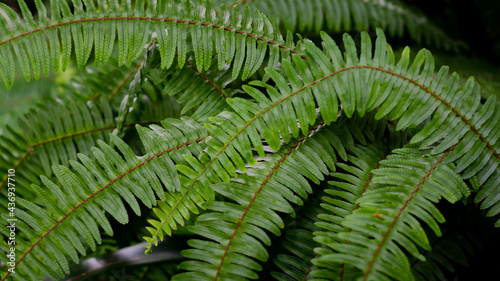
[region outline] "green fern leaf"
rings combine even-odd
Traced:
[[[187,228],[192,232],[206,237],[214,241],[192,240],[188,243],[196,249],[182,251],[183,255],[197,261],[189,261],[181,263],[180,268],[194,272],[182,273],[174,277],[175,281],[193,278],[210,279],[243,277],[253,279],[259,277],[254,271],[261,271],[261,266],[253,260],[266,261],[269,256],[263,245],[270,246],[271,240],[264,230],[280,236],[280,230],[284,225],[276,211],[288,213],[292,213],[293,209],[289,202],[302,205],[303,201],[312,190],[306,178],[318,184],[323,178],[323,173],[334,169],[335,161],[332,157],[326,163],[315,159],[327,160],[312,149],[319,146],[331,151],[333,144],[330,140],[333,135],[329,129],[316,127],[292,145],[287,147],[273,155],[269,160],[258,162],[257,166],[227,183],[216,184],[212,187],[219,193],[235,202],[207,202],[204,206],[213,212],[199,216],[195,225]],[[212,220],[221,220],[215,225],[211,224]],[[264,173],[257,173],[257,171],[267,171]]]
[[[358,277],[364,280],[381,280],[389,277],[399,279],[412,280],[413,276],[410,271],[408,260],[403,250],[417,258],[424,259],[418,248],[431,249],[426,235],[419,220],[424,222],[434,230],[437,235],[442,235],[436,223],[445,221],[440,212],[435,208],[429,208],[429,204],[436,202],[443,198],[453,203],[463,196],[468,196],[470,191],[460,177],[455,174],[450,166],[443,164],[443,160],[449,153],[438,156],[420,157],[430,152],[407,148],[394,151],[386,160],[381,161],[382,167],[373,171],[374,175],[371,188],[357,201],[361,206],[340,223],[350,230],[338,233],[338,241],[332,241],[325,244],[337,252],[323,255],[316,261],[318,265],[326,266],[338,263],[345,263],[362,270]],[[376,243],[366,244],[371,237]],[[381,196],[382,192],[388,196]]]

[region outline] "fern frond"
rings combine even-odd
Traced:
[[[98,66],[87,65],[83,71],[75,73],[71,78],[70,84],[63,89],[73,92],[87,100],[97,100],[104,95],[107,101],[111,101],[116,96],[123,96],[129,89],[130,84],[133,80],[134,76],[139,69],[143,62],[138,59],[131,63],[130,66],[118,66],[117,61],[115,57],[111,57],[107,64],[97,67]]]
[[[241,98],[230,98],[226,101],[236,113],[226,113],[214,119],[207,129],[218,137],[219,142],[209,149],[212,161],[224,166],[225,162],[218,156],[225,155],[234,162],[242,162],[244,157],[250,164],[254,163],[253,159],[244,155],[253,146],[261,157],[265,155],[258,131],[274,151],[281,147],[281,136],[286,144],[291,136],[297,137],[300,129],[304,134],[316,119],[316,103],[323,119],[327,124],[336,120],[340,104],[348,118],[356,112],[361,116],[376,109],[375,120],[386,116],[390,120],[398,120],[396,130],[426,125],[410,141],[424,147],[434,145],[433,154],[440,154],[463,140],[446,162],[457,161],[457,172],[465,171],[464,178],[479,175],[481,185],[488,180],[486,191],[496,187],[497,176],[491,177],[500,161],[500,144],[495,140],[500,137],[498,127],[500,116],[492,110],[498,106],[493,96],[482,106],[478,85],[470,78],[464,86],[459,86],[457,73],[448,76],[448,67],[442,67],[435,75],[432,55],[426,50],[421,50],[410,65],[409,48],[405,49],[397,63],[390,47],[386,43],[384,34],[379,30],[373,54],[370,38],[366,33],[362,33],[360,56],[350,35],[344,35],[345,57],[333,40],[323,33],[324,52],[310,42],[305,42],[306,50],[310,58],[307,62],[294,55],[293,63],[285,59],[282,65],[283,75],[272,69],[265,69],[276,86],[260,81],[253,81],[242,89],[257,102],[251,102]],[[267,89],[267,96],[256,87]]]
[[[379,1],[375,0],[320,0],[316,1],[300,0],[284,0],[280,1],[264,0],[246,0],[242,1],[230,0],[219,0],[214,3],[223,3],[227,9],[250,6],[264,13],[270,18],[276,18],[283,29],[295,32],[306,32],[310,34],[318,34],[322,31],[340,33],[354,30],[367,31],[371,28],[381,28],[392,37],[402,37],[407,34],[418,43],[424,43],[448,50],[452,49],[456,51],[465,47],[465,43],[452,39],[442,30],[419,11],[398,0]]]
[[[67,165],[69,160],[77,158],[77,152],[88,154],[91,147],[96,145],[98,139],[107,141],[107,136],[104,132],[112,130],[115,126],[110,105],[106,102],[91,102],[87,103],[79,102],[74,102],[67,105],[57,102],[49,102],[39,106],[18,120],[18,126],[23,129],[21,134],[11,130],[10,136],[2,136],[0,143],[2,150],[2,160],[0,160],[0,168],[2,172],[0,187],[2,194],[6,194],[4,187],[7,183],[7,170],[16,169],[16,185],[18,189],[18,195],[26,199],[35,199],[29,187],[32,183],[40,184],[39,175],[52,176],[51,165]],[[7,201],[7,195],[0,200]]]
[[[174,280],[180,280],[197,278],[199,280],[212,280],[232,278],[246,278],[255,279],[258,275],[254,272],[261,270],[261,266],[254,260],[265,261],[269,258],[264,245],[270,246],[271,241],[266,231],[279,235],[284,223],[277,212],[291,213],[295,211],[290,203],[302,205],[303,201],[312,190],[309,180],[318,185],[328,170],[334,170],[336,161],[335,151],[341,146],[340,141],[328,128],[318,129],[318,125],[301,138],[295,141],[278,152],[257,163],[255,167],[227,183],[213,185],[214,190],[232,201],[228,202],[213,201],[203,204],[207,209],[213,211],[199,216],[195,225],[187,229],[192,232],[214,241],[191,240],[187,243],[195,248],[181,252],[185,256],[194,260],[181,263],[180,268],[191,271],[174,276]],[[219,222],[213,225],[214,220]]]
[[[333,273],[339,268],[319,268],[315,266],[313,260],[318,257],[318,253],[322,253],[326,249],[315,250],[316,247],[325,247],[321,244],[322,239],[331,239],[332,232],[338,232],[342,230],[338,223],[348,214],[352,212],[357,206],[355,202],[363,193],[371,180],[371,172],[373,168],[378,166],[378,162],[388,148],[401,147],[405,142],[404,138],[402,142],[396,143],[387,140],[397,140],[401,132],[394,132],[392,122],[387,123],[385,119],[374,121],[370,115],[363,118],[352,118],[338,123],[340,130],[335,132],[344,146],[347,153],[345,161],[339,161],[336,165],[336,171],[328,178],[336,181],[329,181],[327,186],[324,181],[321,187],[327,189],[322,189],[322,193],[314,196],[322,198],[325,202],[320,205],[325,209],[313,208],[315,215],[309,214],[310,210],[306,208],[307,217],[303,219],[304,223],[298,224],[299,228],[302,224],[304,229],[297,230],[297,236],[292,236],[287,248],[293,254],[278,255],[277,263],[284,273],[273,273],[274,277],[280,280],[307,280],[320,278],[324,275],[333,276],[340,276],[339,272]],[[315,203],[317,207],[321,204]],[[300,212],[305,211],[301,208]],[[326,232],[327,228],[330,232]]]
[[[293,42],[285,42],[276,25],[271,23],[261,12],[253,12],[248,9],[243,12],[232,10],[217,15],[210,1],[195,6],[189,1],[180,0],[174,3],[149,2],[145,8],[145,1],[133,7],[130,1],[116,1],[106,4],[100,0],[96,6],[93,1],[75,1],[73,14],[66,0],[51,0],[51,18],[49,19],[41,5],[37,5],[39,10],[39,20],[35,21],[23,0],[20,4],[25,25],[17,14],[5,4],[0,3],[0,7],[7,17],[0,18],[0,55],[6,59],[0,60],[0,73],[8,87],[12,86],[15,69],[14,60],[18,60],[25,78],[30,81],[32,71],[37,80],[42,70],[47,76],[51,58],[53,69],[59,70],[59,59],[62,58],[62,70],[66,69],[74,47],[77,64],[81,69],[86,64],[93,48],[95,52],[95,60],[98,65],[108,61],[117,37],[118,55],[118,63],[130,65],[142,52],[150,39],[150,29],[157,34],[162,61],[161,68],[167,68],[171,66],[174,56],[178,57],[179,68],[184,65],[188,50],[194,51],[197,70],[208,69],[215,51],[221,69],[226,64],[234,64],[232,75],[233,80],[241,74],[244,79],[248,78],[262,65],[265,54],[269,54],[268,66],[275,67],[282,57],[295,52]]]
[[[373,171],[374,175],[370,188],[358,201],[361,207],[345,218],[341,225],[351,230],[338,233],[337,238],[341,242],[333,241],[326,244],[338,253],[323,255],[316,262],[325,266],[338,263],[345,263],[360,269],[356,277],[365,280],[388,280],[392,278],[403,280],[413,280],[408,260],[405,253],[424,260],[419,248],[430,250],[429,242],[421,223],[422,221],[438,235],[442,235],[437,224],[444,221],[443,216],[433,204],[443,198],[453,203],[470,194],[470,190],[458,175],[453,172],[453,167],[442,163],[444,159],[448,156],[451,150],[441,155],[435,156],[428,155],[429,151],[421,151],[410,147],[396,150],[385,160],[381,161],[382,167]]]
[[[34,203],[20,199],[21,206],[25,207],[26,211],[16,210],[18,228],[25,237],[16,241],[16,249],[22,253],[15,263],[17,277],[26,280],[38,280],[41,274],[56,279],[69,272],[65,257],[69,256],[73,262],[78,262],[77,250],[80,254],[85,255],[84,244],[94,250],[101,240],[99,227],[103,228],[107,234],[113,233],[108,220],[103,214],[102,209],[109,213],[120,223],[127,223],[128,215],[122,200],[126,202],[136,214],[141,214],[137,198],[149,208],[156,204],[156,196],[165,201],[164,187],[171,191],[179,190],[181,185],[173,162],[184,163],[181,154],[193,151],[198,152],[202,149],[201,142],[206,134],[204,129],[190,119],[183,120],[169,119],[162,122],[165,128],[151,124],[152,130],[147,130],[137,125],[140,135],[157,134],[165,141],[158,143],[145,142],[144,147],[148,153],[142,157],[137,157],[130,148],[119,138],[111,133],[111,142],[119,149],[119,153],[102,141],[98,141],[98,148],[92,148],[94,160],[83,154],[78,155],[79,161],[69,160],[73,171],[65,166],[53,166],[54,173],[61,184],[61,188],[46,177],[41,178],[45,188],[33,184],[33,189],[43,203],[43,209]],[[80,233],[84,239],[81,243],[75,233]],[[6,280],[11,273],[7,271],[2,280]],[[166,139],[171,133],[175,137]],[[4,228],[6,222],[1,222]]]

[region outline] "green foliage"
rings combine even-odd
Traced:
[[[108,236],[117,237],[116,224],[128,225],[135,214],[148,226],[130,227],[131,236],[146,239],[146,254],[154,253],[158,246],[188,239],[188,247],[182,250],[183,260],[164,258],[162,263],[131,271],[133,276],[158,280],[238,280],[275,278],[279,280],[400,280],[443,279],[455,264],[464,264],[475,235],[461,236],[445,223],[442,201],[457,205],[471,200],[490,217],[500,214],[500,143],[500,109],[494,93],[482,101],[480,85],[471,78],[464,81],[447,66],[435,67],[433,54],[424,48],[411,57],[409,46],[396,55],[385,36],[406,35],[418,42],[421,38],[446,48],[459,48],[460,44],[445,40],[444,32],[431,24],[419,13],[396,1],[243,1],[238,9],[224,2],[218,10],[210,1],[129,1],[51,0],[47,8],[41,0],[36,0],[36,18],[23,0],[19,1],[21,15],[0,2],[0,73],[8,89],[17,82],[15,60],[27,80],[49,74],[51,68],[65,70],[73,60],[82,71],[63,87],[66,95],[35,107],[18,121],[19,126],[6,126],[0,137],[0,193],[0,232],[6,241],[12,236],[8,218],[16,217],[14,259],[9,261],[10,244],[4,243],[0,257],[3,280],[40,280],[44,277],[56,280],[72,275],[72,266],[90,252],[97,252]],[[368,32],[338,36],[332,32],[349,31],[354,27]],[[295,39],[290,31],[306,32]],[[288,30],[285,41],[280,29]],[[12,210],[12,193],[17,197]],[[85,66],[93,59],[95,66]]]

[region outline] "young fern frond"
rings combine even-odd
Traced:
[[[161,68],[169,68],[177,55],[179,68],[185,64],[187,51],[193,50],[197,68],[201,71],[210,68],[212,57],[216,52],[219,69],[223,68],[225,64],[234,64],[232,78],[236,79],[241,74],[243,79],[247,79],[262,65],[264,56],[269,53],[268,67],[275,67],[281,59],[291,52],[295,54],[293,42],[285,42],[277,28],[260,12],[252,13],[249,8],[243,12],[232,10],[217,15],[210,1],[195,6],[189,1],[182,0],[171,3],[164,1],[152,2],[138,1],[132,9],[131,1],[113,1],[107,5],[101,0],[96,7],[93,1],[74,1],[74,14],[65,0],[51,0],[51,17],[49,21],[44,7],[40,0],[36,1],[39,14],[38,23],[34,20],[24,1],[20,0],[20,5],[26,25],[22,24],[18,15],[7,5],[0,3],[0,7],[7,17],[0,17],[0,54],[4,59],[0,60],[0,73],[9,89],[14,81],[15,66],[14,57],[18,60],[25,78],[30,81],[32,71],[37,80],[42,70],[47,76],[50,66],[50,58],[54,70],[59,70],[59,59],[62,58],[62,70],[66,69],[74,47],[79,69],[85,66],[93,48],[95,52],[95,60],[97,64],[106,63],[111,55],[116,39],[119,50],[118,63],[130,65],[142,52],[150,39],[150,30],[154,30],[157,36],[162,60]],[[39,44],[29,44],[33,39]]]
[[[28,201],[23,204],[29,211],[24,215],[16,214],[19,219],[19,229],[28,237],[16,244],[17,249],[22,253],[16,261],[17,277],[26,280],[38,280],[41,273],[55,279],[61,278],[69,272],[66,262],[66,256],[70,257],[74,262],[78,262],[77,249],[80,254],[85,255],[85,250],[75,233],[82,234],[85,244],[95,251],[96,243],[100,244],[101,238],[99,228],[103,228],[107,234],[113,234],[108,220],[101,210],[105,210],[119,222],[123,224],[128,222],[128,215],[122,200],[126,202],[137,215],[140,211],[138,200],[150,208],[156,204],[156,196],[165,202],[164,186],[167,190],[174,191],[181,189],[174,163],[185,163],[181,155],[185,153],[199,153],[203,147],[201,142],[206,135],[205,130],[189,118],[182,121],[175,119],[162,121],[164,128],[151,124],[152,130],[139,129],[142,139],[147,140],[149,134],[158,134],[164,142],[143,142],[148,153],[142,157],[137,157],[130,148],[119,138],[111,133],[111,141],[119,150],[120,154],[102,141],[98,141],[98,147],[92,148],[95,161],[83,154],[78,155],[79,161],[69,160],[73,171],[64,166],[53,166],[54,173],[61,184],[62,189],[46,177],[41,178],[45,188],[33,184],[33,190],[43,202],[43,208]],[[41,219],[44,223],[36,224],[30,223]],[[10,275],[9,271],[2,280],[4,280]],[[45,263],[39,262],[41,257]],[[169,138],[171,134],[176,137]]]

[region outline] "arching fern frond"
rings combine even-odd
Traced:
[[[385,119],[374,121],[369,115],[364,118],[354,118],[339,122],[340,130],[335,132],[345,147],[347,154],[346,161],[339,161],[336,165],[336,171],[330,174],[328,184],[322,183],[322,193],[313,196],[323,198],[324,203],[317,203],[318,209],[313,208],[314,211],[306,209],[307,213],[303,224],[297,223],[303,229],[289,230],[295,234],[287,239],[286,245],[290,253],[283,255],[278,255],[277,264],[283,271],[283,273],[273,273],[274,277],[280,280],[312,280],[326,276],[340,276],[341,269],[332,267],[326,268],[317,267],[313,261],[321,253],[330,251],[324,249],[314,250],[318,247],[323,247],[322,240],[331,241],[333,234],[343,230],[338,224],[345,216],[357,208],[355,201],[362,195],[371,179],[371,170],[377,167],[387,148],[397,148],[402,146],[406,139],[399,138],[400,142],[392,142],[387,140],[398,140],[396,136],[402,134],[393,130],[393,124],[389,123]],[[299,212],[305,212],[301,208]],[[323,205],[324,209],[318,207]]]
[[[180,154],[199,152],[202,148],[200,143],[206,134],[203,128],[189,118],[184,120],[168,119],[162,122],[164,128],[152,124],[152,130],[139,130],[140,134],[157,133],[165,140],[160,143],[143,143],[148,153],[142,157],[137,157],[130,148],[119,138],[111,134],[111,141],[118,148],[119,153],[102,141],[98,141],[98,148],[92,148],[94,160],[83,154],[78,155],[79,161],[69,161],[73,171],[65,166],[54,166],[53,170],[62,188],[47,178],[41,178],[45,188],[33,185],[33,189],[43,203],[43,207],[20,198],[19,204],[27,211],[16,210],[17,221],[16,225],[23,235],[16,238],[16,248],[21,254],[15,263],[16,277],[26,280],[38,280],[42,274],[57,279],[69,271],[66,257],[70,257],[73,262],[78,262],[78,253],[85,255],[84,244],[94,250],[101,240],[99,228],[103,228],[107,234],[113,233],[110,225],[102,210],[103,209],[121,223],[128,222],[128,214],[122,199],[126,202],[136,214],[140,214],[138,199],[149,208],[156,204],[156,195],[162,202],[166,200],[164,189],[172,191],[181,189],[174,162],[185,163]],[[11,273],[7,271],[2,280],[6,280]],[[2,227],[6,228],[6,220],[2,220]],[[82,235],[83,242],[77,237],[76,233]],[[173,134],[174,138],[165,138],[168,134]]]
[[[360,270],[355,276],[363,280],[388,280],[392,278],[403,280],[413,280],[408,260],[405,253],[420,259],[424,259],[419,249],[431,249],[421,222],[425,222],[439,237],[441,233],[438,224],[444,221],[443,216],[433,204],[443,198],[453,203],[465,196],[470,195],[470,190],[458,175],[453,172],[453,167],[442,163],[444,158],[449,155],[449,151],[441,155],[435,156],[428,155],[429,151],[421,151],[410,147],[396,150],[381,162],[382,166],[373,171],[374,175],[370,187],[357,202],[360,203],[360,207],[342,221],[342,225],[351,231],[340,232],[337,236],[338,241],[332,241],[326,244],[337,252],[321,256],[316,263],[327,267],[339,263],[345,263]]]
[[[243,12],[232,10],[217,14],[210,1],[195,6],[189,1],[182,0],[171,3],[138,1],[133,8],[130,1],[113,1],[106,4],[100,0],[96,6],[93,1],[74,1],[74,12],[72,13],[67,2],[63,0],[51,0],[51,15],[49,20],[45,8],[40,0],[36,1],[39,18],[36,22],[23,0],[20,5],[25,25],[15,12],[5,4],[0,3],[0,7],[4,12],[0,18],[0,72],[8,88],[14,83],[15,61],[19,61],[24,76],[29,82],[32,72],[37,80],[42,72],[48,75],[51,58],[53,69],[58,70],[60,58],[62,58],[62,70],[66,68],[74,47],[78,67],[83,68],[95,48],[95,61],[99,64],[107,62],[114,47],[116,38],[119,49],[118,63],[130,65],[142,52],[150,39],[150,29],[156,32],[162,59],[161,68],[169,68],[177,54],[180,68],[184,65],[188,50],[194,51],[196,66],[199,70],[208,69],[215,52],[220,70],[226,64],[234,64],[232,75],[233,80],[241,74],[245,80],[262,65],[264,56],[269,52],[268,66],[273,67],[281,60],[281,54],[295,53],[293,42],[285,42],[277,28],[260,12],[252,13],[249,8]],[[30,44],[32,39],[39,44]]]

